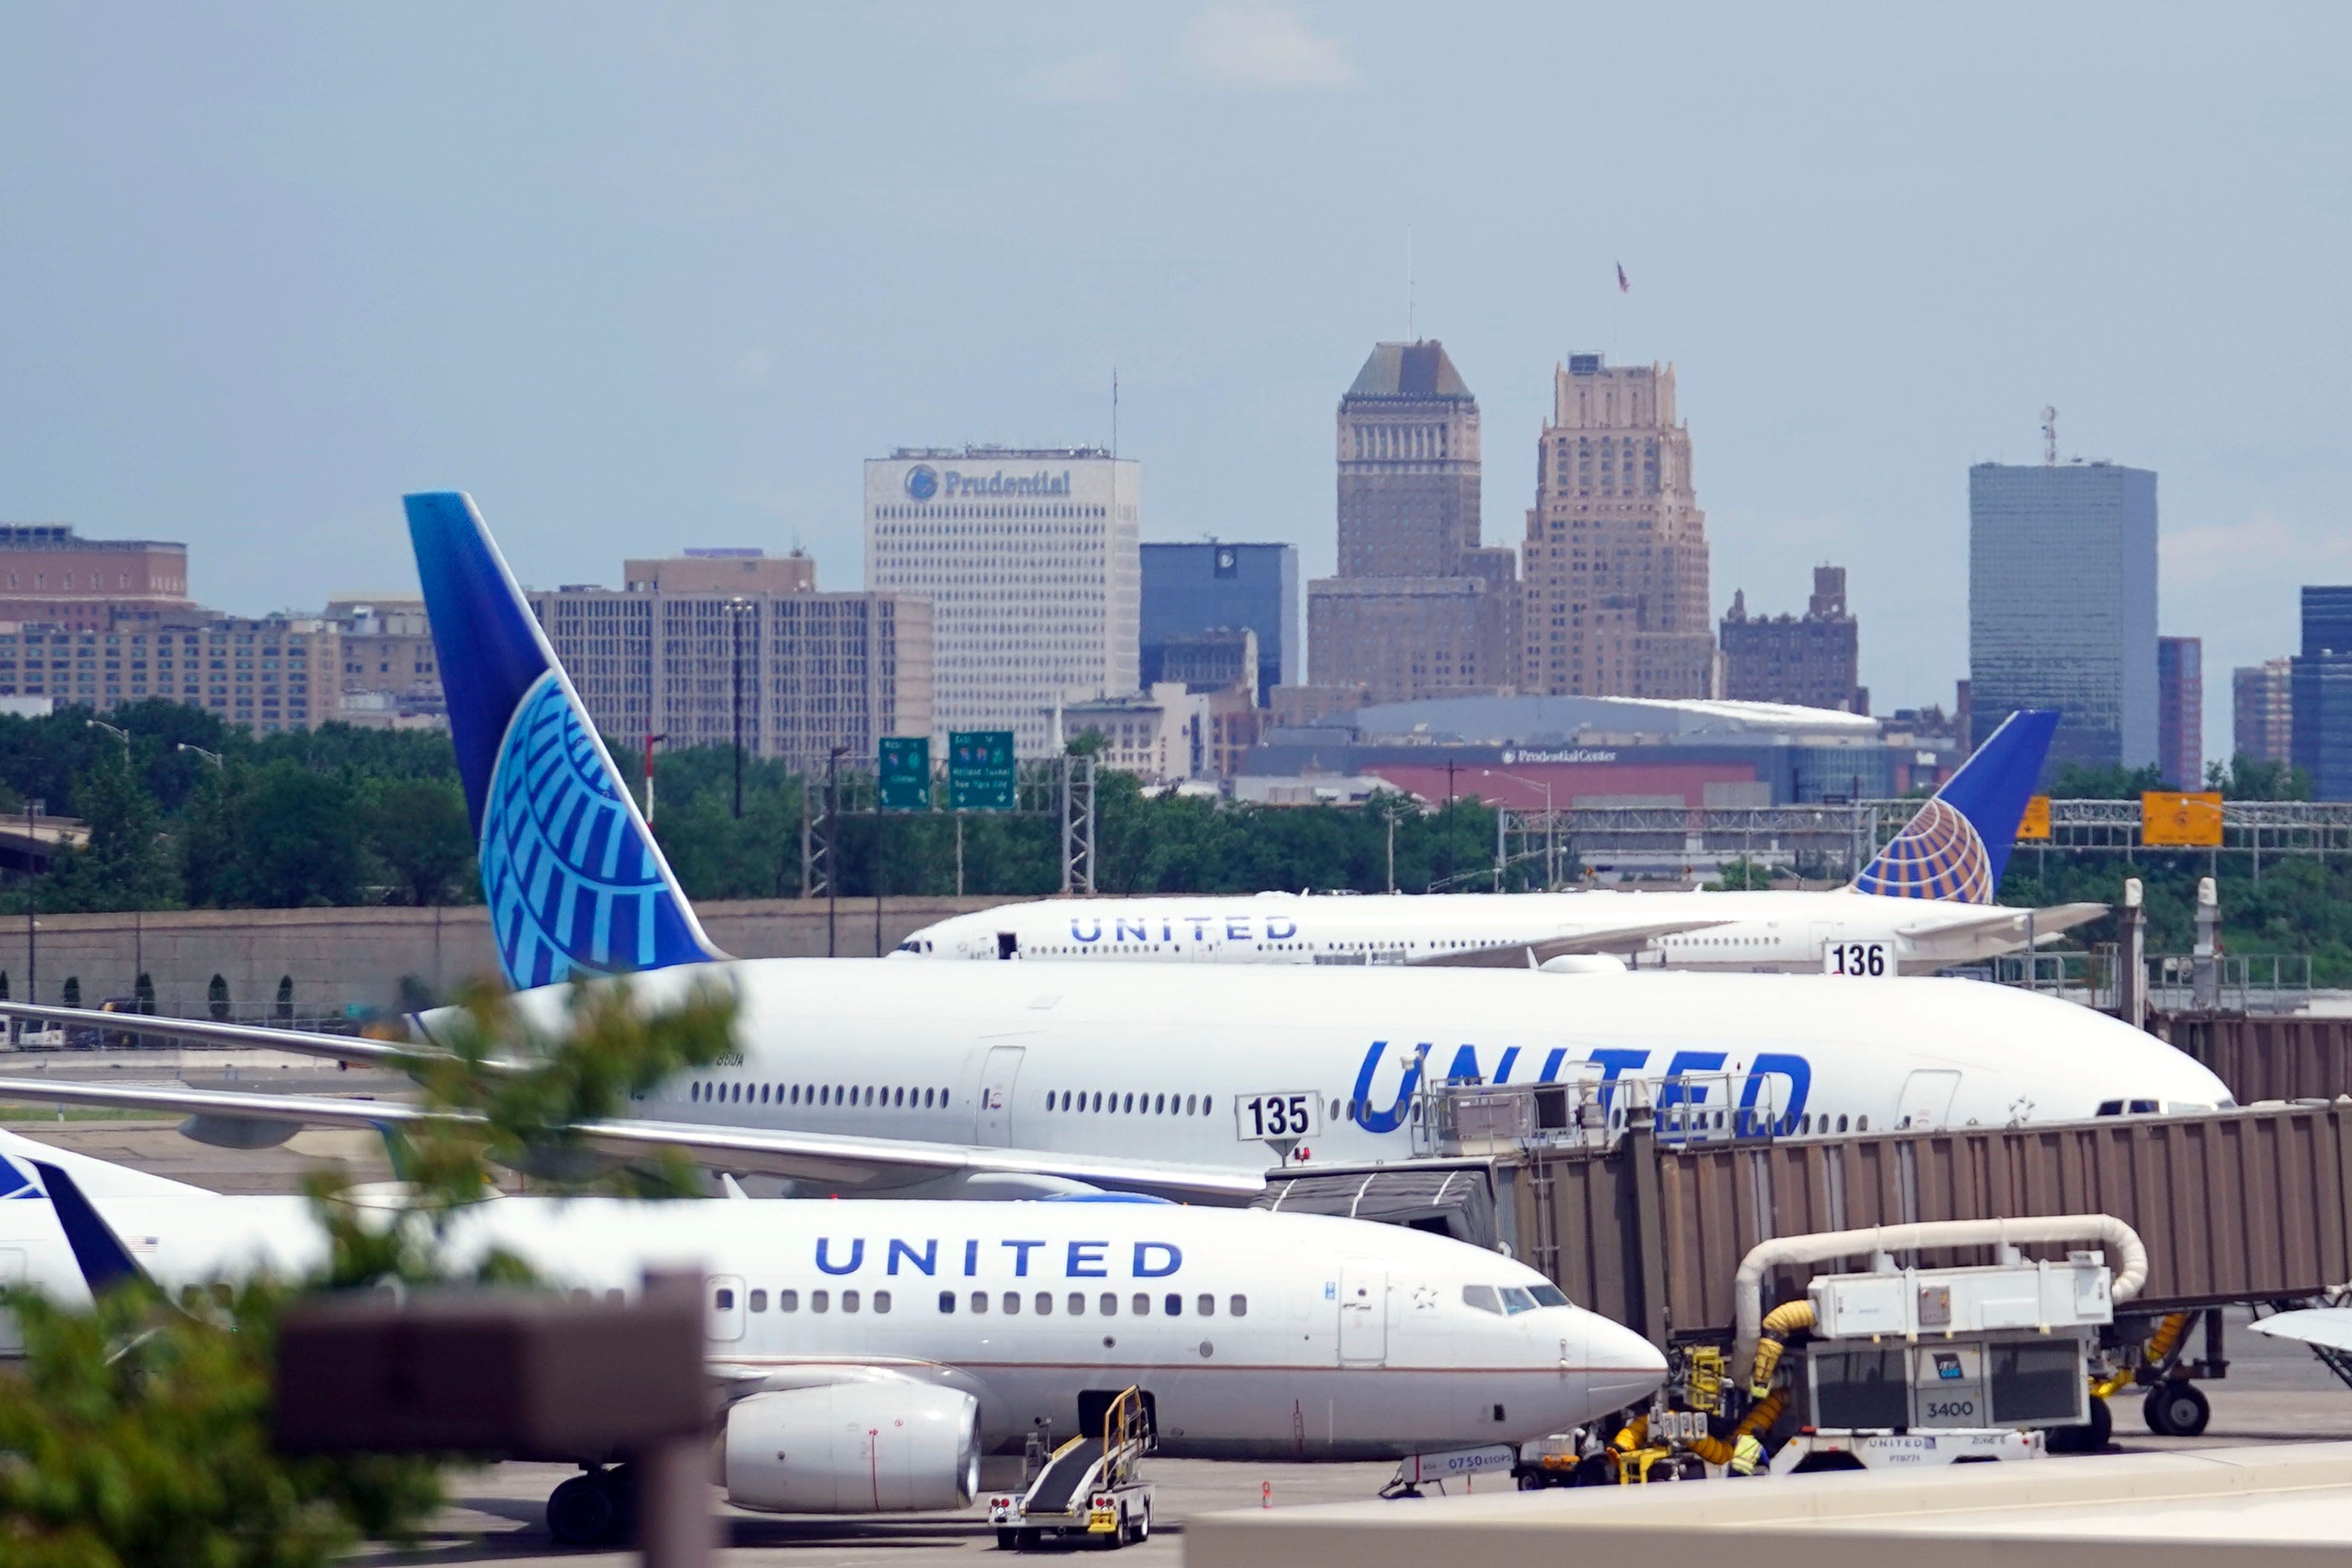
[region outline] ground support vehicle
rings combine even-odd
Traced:
[[[1112,1549],[1148,1539],[1152,1524],[1153,1488],[1139,1475],[1140,1462],[1154,1447],[1150,1422],[1139,1388],[1123,1390],[1107,1407],[1099,1431],[1084,1432],[1057,1447],[1023,1492],[998,1494],[991,1499],[989,1517],[1002,1549],[1033,1550],[1049,1543],[1092,1544]]]

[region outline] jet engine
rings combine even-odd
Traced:
[[[980,1451],[977,1401],[965,1392],[901,1380],[856,1382],[752,1394],[730,1407],[724,1436],[724,1481],[730,1501],[740,1507],[782,1512],[860,1513],[957,1509],[969,1505],[978,1492]]]
[[[1611,953],[1558,954],[1541,963],[1540,969],[1547,973],[1580,974],[1622,973],[1628,968],[1623,957]]]

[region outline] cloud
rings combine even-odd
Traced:
[[[1277,5],[1247,0],[1218,0],[1196,15],[1186,26],[1180,47],[1181,58],[1189,68],[1212,81],[1236,88],[1270,89],[1346,86],[1356,80],[1355,70],[1336,39],[1315,35],[1298,16]]]
[[[735,358],[734,372],[737,384],[743,388],[754,390],[764,389],[773,381],[776,368],[773,355],[765,347],[754,346],[742,350]]]
[[[1024,75],[1019,85],[1022,94],[1033,101],[1059,104],[1100,104],[1117,101],[1126,95],[1129,73],[1125,58],[1118,47],[1108,47],[1037,66]]]

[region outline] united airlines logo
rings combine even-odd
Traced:
[[[1884,896],[1986,903],[1994,897],[1990,855],[1978,831],[1961,813],[1939,799],[1929,801],[1880,852],[1854,880],[1856,890]]]
[[[11,1160],[0,1159],[0,1200],[14,1199],[37,1199],[45,1196],[30,1173]]]
[[[494,769],[484,810],[480,866],[483,888],[503,969],[511,984],[525,987],[558,982],[577,972],[598,973],[656,967],[685,955],[667,952],[662,906],[669,896],[667,883],[639,834],[593,740],[579,720],[555,672],[550,670],[526,694],[509,724]]]
[[[909,469],[905,476],[904,487],[908,495],[917,502],[926,502],[935,498],[940,487],[938,471],[927,464],[918,464]]]

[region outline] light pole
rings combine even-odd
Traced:
[[[190,752],[199,755],[217,768],[225,769],[225,759],[221,753],[187,742],[177,742],[174,747],[175,752]]]
[[[826,791],[826,829],[829,865],[826,884],[828,904],[827,918],[828,957],[836,956],[835,929],[839,872],[838,849],[838,763],[849,749],[845,746],[834,746],[828,755]]]
[[[1482,771],[1485,774],[1520,783],[1541,791],[1545,800],[1547,869],[1546,891],[1554,890],[1558,882],[1558,864],[1556,846],[1556,818],[1554,812],[1552,787],[1549,782],[1535,780],[1513,773],[1490,769]]]
[[[740,821],[742,816],[743,733],[741,630],[745,615],[756,613],[757,606],[747,599],[738,596],[728,601],[732,675],[732,713],[734,757],[733,816]]]
[[[650,828],[653,823],[655,809],[655,745],[667,742],[667,732],[659,734],[651,734],[646,737],[644,746],[645,814],[646,825]],[[740,783],[737,814],[740,818]]]
[[[26,803],[27,871],[27,965],[26,1003],[37,1005],[37,880],[32,870],[33,858],[37,848],[37,820],[45,803],[39,799],[27,799]]]
[[[102,730],[109,732],[123,744],[127,754],[131,741],[127,730],[93,718],[86,721],[86,726]]]

